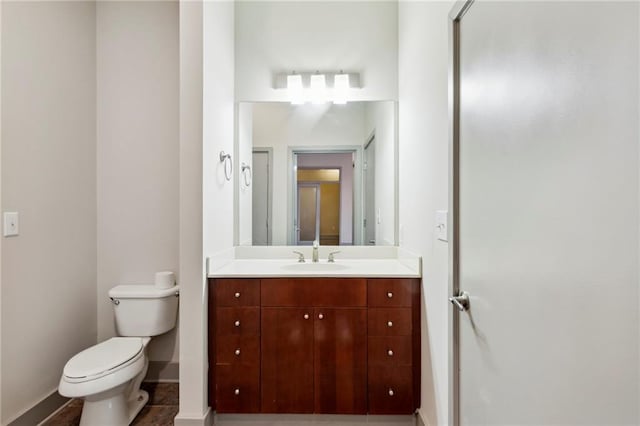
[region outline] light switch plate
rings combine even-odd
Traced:
[[[448,241],[448,210],[440,210],[436,212],[436,239],[443,241]]]
[[[19,221],[18,212],[4,212],[3,234],[5,237],[14,236],[18,236],[19,226]]]

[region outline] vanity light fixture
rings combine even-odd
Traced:
[[[320,71],[308,72],[279,73],[275,75],[273,88],[278,89],[286,89],[286,98],[294,105],[300,105],[309,102],[316,104],[322,104],[328,102],[332,102],[335,104],[346,104],[349,99],[353,96],[353,89],[360,88],[360,74],[341,71],[337,72],[324,72]]]
[[[294,74],[290,75],[287,75],[287,88],[288,94],[291,104],[296,105],[300,105],[305,103],[304,95],[304,91],[302,81],[302,76],[299,74]]]

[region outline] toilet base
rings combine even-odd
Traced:
[[[149,399],[149,395],[147,391],[142,390],[139,390],[129,399],[128,408],[129,425],[146,404]]]
[[[118,389],[114,389],[106,397],[103,393],[98,401],[91,398],[85,398],[81,417],[80,426],[125,426],[129,425],[149,400],[149,396],[147,392],[143,390],[139,390],[131,395],[127,402],[123,386]]]

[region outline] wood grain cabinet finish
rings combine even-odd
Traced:
[[[209,293],[209,367],[209,404],[220,413],[256,413],[260,411],[260,280],[219,279],[210,282]]]
[[[412,414],[418,407],[420,399],[420,312],[419,279],[309,278],[270,278],[266,279],[209,279],[209,403],[217,412],[236,413]]]
[[[369,414],[403,414],[412,412],[419,407],[420,399],[420,310],[419,280],[411,279],[368,279],[368,356],[369,360],[368,377],[368,390]]]

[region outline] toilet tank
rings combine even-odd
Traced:
[[[179,285],[168,288],[159,288],[153,285],[120,285],[110,289],[109,294],[113,304],[117,334],[121,336],[137,336],[141,337],[154,336],[165,333],[175,327],[177,317],[179,296]]]

